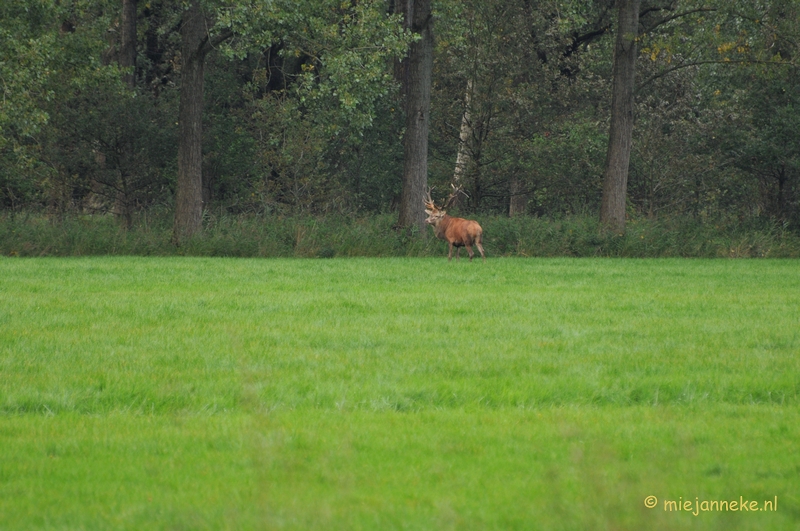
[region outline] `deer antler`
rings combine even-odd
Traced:
[[[469,197],[467,193],[462,190],[461,185],[457,186],[451,183],[451,187],[453,191],[449,196],[445,204],[442,208],[446,209],[453,205],[457,200],[459,194],[463,194],[465,197]]]
[[[431,192],[432,188],[426,186],[425,191],[426,195],[423,197],[423,201],[427,210],[435,211],[436,210],[435,204],[431,196]]]

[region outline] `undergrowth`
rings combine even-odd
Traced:
[[[125,229],[113,216],[71,216],[57,222],[37,213],[0,213],[0,256],[75,256],[98,255],[270,257],[432,256],[446,255],[447,244],[435,238],[428,231],[423,238],[414,231],[398,231],[395,227],[396,215],[388,214],[356,218],[341,216],[318,217],[205,214],[203,233],[178,248],[171,243],[172,219],[167,213],[141,213],[131,229]],[[800,257],[800,234],[774,221],[760,219],[706,220],[689,217],[629,220],[625,235],[603,234],[595,217],[573,216],[556,219],[529,217],[476,216],[484,230],[484,243],[488,256],[657,257],[737,258],[742,257]]]

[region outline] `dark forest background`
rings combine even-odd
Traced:
[[[78,231],[90,222],[123,231],[170,224],[172,243],[187,244],[178,236],[237,232],[266,239],[269,224],[285,228],[288,249],[317,225],[367,223],[371,239],[396,232],[404,201],[421,211],[421,198],[404,196],[408,95],[418,81],[409,72],[409,50],[429,39],[432,54],[425,182],[441,201],[455,183],[464,190],[455,212],[489,224],[496,238],[495,253],[536,253],[537,236],[518,247],[529,234],[565,234],[551,253],[589,254],[613,248],[599,221],[609,154],[616,39],[624,1],[439,0],[429,5],[430,15],[415,23],[407,10],[427,3],[378,0],[225,1],[97,0],[5,0],[0,6],[0,210],[5,233],[2,252],[55,253],[57,244],[30,243],[55,230]],[[795,238],[800,230],[800,71],[797,66],[800,2],[789,0],[741,2],[678,0],[633,1],[638,19],[636,34],[624,35],[634,45],[633,126],[624,208],[628,238],[646,239],[641,225],[659,236],[651,244],[666,250],[670,233],[679,229],[697,235],[695,252],[674,250],[665,254],[729,254],[737,232]],[[201,201],[197,232],[180,225],[181,195],[191,181],[198,183]],[[333,235],[317,234],[312,255],[338,254]],[[570,250],[570,230],[584,235],[588,251]],[[718,236],[725,242],[707,253],[697,250]],[[263,250],[237,251],[231,242],[231,254],[271,254]],[[390,238],[413,238],[420,228]]]

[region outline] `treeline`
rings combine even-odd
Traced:
[[[384,214],[409,227],[423,210],[419,186],[433,186],[433,197],[442,199],[454,183],[464,190],[458,205],[460,213],[557,218],[576,214],[598,218],[614,184],[623,219],[693,219],[734,223],[757,219],[781,230],[800,229],[800,72],[797,65],[800,7],[798,0],[770,0],[741,3],[688,0],[585,0],[533,2],[528,0],[454,0],[399,2],[384,0],[193,0],[179,3],[156,0],[5,0],[0,7],[0,207],[9,215],[39,211],[55,221],[93,214],[113,214],[129,228],[149,210],[174,212],[175,243],[212,218],[243,215],[359,217]],[[633,127],[625,139],[625,120]]]

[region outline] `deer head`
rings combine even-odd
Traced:
[[[431,196],[431,188],[426,188],[424,197],[423,198],[423,202],[425,206],[425,211],[428,216],[425,221],[428,224],[436,226],[444,217],[446,215],[446,211],[437,208],[434,201]]]
[[[429,215],[425,222],[435,226],[443,219],[446,214],[446,209],[450,207],[456,200],[459,194],[467,194],[460,188],[451,183],[452,190],[453,190],[441,209],[435,206],[435,203],[431,196],[431,192],[432,188],[426,188],[426,194],[423,198],[426,213]]]

